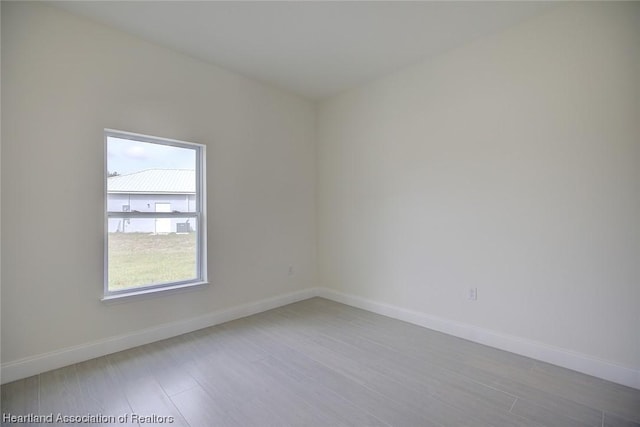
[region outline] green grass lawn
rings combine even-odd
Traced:
[[[156,235],[145,233],[109,233],[108,240],[108,276],[109,290],[114,291],[134,287],[193,279],[196,279],[196,233],[180,234],[172,233],[164,235]]]

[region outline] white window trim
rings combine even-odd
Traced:
[[[160,293],[169,294],[198,288],[208,284],[207,264],[206,197],[206,146],[201,144],[105,128],[104,133],[104,233],[104,261],[103,296],[101,300],[105,302],[156,295]],[[196,212],[165,213],[157,212],[108,212],[107,167],[107,137],[112,137],[185,148],[196,149]],[[138,287],[115,291],[108,291],[108,219],[117,217],[136,218],[155,218],[164,217],[197,218],[196,238],[197,256],[196,262],[199,275],[195,280],[164,283]]]

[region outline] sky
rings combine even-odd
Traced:
[[[189,169],[194,170],[196,163],[196,151],[192,149],[128,140],[109,136],[107,139],[107,170],[111,173],[116,172],[121,175],[123,175],[147,169]]]

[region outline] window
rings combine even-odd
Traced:
[[[106,241],[104,299],[110,299],[199,285],[206,283],[205,163],[205,146],[197,144],[106,129],[104,134],[106,149]]]

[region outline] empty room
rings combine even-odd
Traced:
[[[347,426],[598,427],[640,426],[640,2],[380,2],[1,1],[0,290],[1,425]]]

